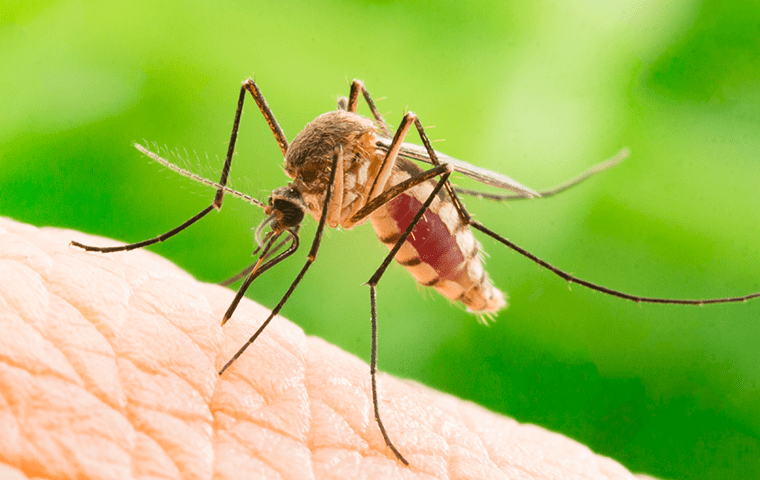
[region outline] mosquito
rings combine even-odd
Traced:
[[[474,195],[500,201],[546,197],[559,193],[622,161],[629,154],[626,149],[568,181],[548,190],[537,192],[504,175],[452,158],[433,149],[421,123],[413,112],[406,113],[394,133],[377,109],[362,81],[353,80],[348,97],[340,97],[337,110],[322,114],[310,123],[289,143],[257,84],[250,78],[243,82],[239,95],[231,135],[221,176],[218,182],[206,180],[176,166],[141,145],[135,145],[142,153],[178,172],[212,186],[217,191],[211,204],[180,225],[155,238],[117,247],[95,247],[72,241],[72,245],[91,251],[106,253],[137,249],[165,241],[198,221],[212,211],[221,209],[225,192],[239,196],[262,208],[267,216],[255,230],[257,261],[228,282],[244,279],[222,320],[222,326],[228,322],[252,282],[262,274],[295,253],[299,247],[299,228],[307,212],[319,222],[305,264],[265,321],[218,372],[221,376],[261,334],[282,308],[316,259],[325,227],[350,229],[369,220],[379,239],[391,250],[369,280],[371,317],[371,347],[370,370],[374,416],[385,443],[403,465],[410,464],[394,444],[381,419],[377,377],[377,286],[393,258],[405,267],[420,284],[434,288],[449,300],[462,303],[472,313],[488,316],[506,307],[503,293],[493,285],[483,266],[481,248],[472,231],[477,230],[566,280],[609,295],[636,302],[689,305],[741,302],[760,297],[760,292],[734,297],[703,299],[672,299],[638,296],[611,289],[576,277],[535,256],[472,218],[457,194]],[[252,96],[274,136],[285,158],[285,171],[292,181],[273,191],[265,203],[230,189],[227,184],[247,91]],[[448,179],[453,172],[459,172],[484,184],[513,192],[509,194],[493,194],[454,188]],[[363,117],[356,112],[362,95],[374,118]],[[412,126],[416,129],[423,146],[404,142]],[[433,165],[424,170],[415,161]]]

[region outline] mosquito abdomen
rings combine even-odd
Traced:
[[[483,266],[479,244],[468,227],[462,223],[453,204],[447,197],[437,197],[394,258],[405,267],[420,284],[434,288],[448,299],[462,302],[470,311],[483,313],[496,312],[506,306],[504,294],[493,286]],[[372,214],[370,219],[380,241],[390,248],[394,246],[422,206],[418,196],[426,197],[431,189],[430,184],[425,183],[406,193],[400,195]]]

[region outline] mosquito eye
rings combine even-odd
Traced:
[[[304,211],[302,207],[288,200],[280,199],[274,199],[274,209],[282,214],[281,223],[286,227],[293,227],[299,225],[302,221],[304,217]]]

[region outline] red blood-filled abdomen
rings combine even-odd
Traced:
[[[449,299],[462,302],[471,310],[477,312],[494,312],[506,306],[503,294],[492,285],[482,265],[479,246],[468,226],[463,225],[452,203],[444,197],[437,197],[429,210],[425,213],[395,257],[398,262],[406,267],[419,283],[433,287]],[[380,240],[390,248],[394,246],[423,204],[412,191],[397,197],[371,215],[371,221]]]

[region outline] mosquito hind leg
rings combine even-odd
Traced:
[[[449,182],[445,182],[445,187],[457,210],[463,223],[487,235],[542,267],[562,278],[569,283],[574,283],[605,294],[640,303],[676,304],[683,305],[697,305],[744,302],[751,299],[760,298],[760,292],[737,296],[719,298],[697,299],[672,299],[634,295],[612,289],[581,279],[562,270],[541,259],[510,241],[506,238],[489,229],[479,222],[473,219],[459,198]],[[584,174],[564,184],[566,189],[584,180],[598,171],[616,164],[627,156],[628,152],[625,148],[616,156],[588,170]],[[440,163],[420,122],[414,117],[415,124],[432,163],[436,166]]]
[[[683,305],[697,305],[744,302],[751,299],[760,298],[760,292],[731,297],[700,299],[672,299],[634,295],[605,287],[582,279],[566,272],[552,265],[513,243],[504,237],[489,229],[479,222],[473,219],[459,198],[449,182],[445,182],[445,187],[459,214],[463,223],[485,234],[558,276],[570,283],[574,283],[605,294],[640,303],[676,304]],[[432,163],[436,166],[440,163],[420,122],[414,117],[415,124]],[[625,158],[628,152],[625,148],[615,157],[591,169],[611,166]],[[596,172],[592,171],[588,175],[577,177],[566,184],[565,188],[578,183]]]
[[[389,127],[380,113],[362,81],[354,79],[352,83],[348,99],[344,103],[339,99],[339,108],[346,110],[353,113],[357,113],[358,103],[358,97],[361,92],[380,129],[385,135],[389,137],[392,135]]]

